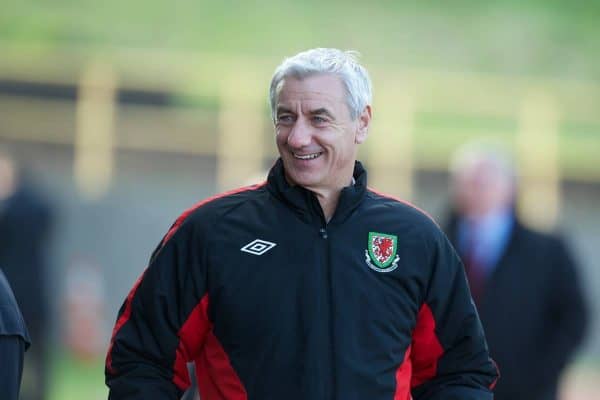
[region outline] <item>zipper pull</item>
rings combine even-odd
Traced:
[[[319,231],[320,236],[324,239],[327,239],[328,237],[328,236],[327,232],[325,228],[321,228]]]

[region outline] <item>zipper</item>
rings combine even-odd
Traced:
[[[328,238],[328,234],[326,229],[327,228],[323,227],[319,229],[319,235],[322,237],[320,238],[326,239]]]
[[[324,254],[324,260],[326,269],[328,293],[327,293],[329,309],[329,317],[328,324],[330,353],[329,356],[331,377],[333,378],[331,382],[325,385],[326,387],[325,398],[331,399],[335,399],[337,395],[337,387],[335,345],[335,336],[333,304],[332,287],[333,275],[332,277],[331,255],[330,250],[331,243],[328,239],[329,235],[328,224],[323,219],[322,224],[323,224],[319,230],[319,235],[323,241],[325,253]]]

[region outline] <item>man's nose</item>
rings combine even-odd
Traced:
[[[287,141],[290,146],[294,148],[299,148],[304,147],[310,145],[312,139],[311,126],[302,118],[298,118],[295,123],[291,130]]]

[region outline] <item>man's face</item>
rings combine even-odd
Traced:
[[[276,111],[276,141],[284,166],[287,178],[291,184],[299,185],[316,192],[338,190],[350,184],[357,152],[357,145],[366,139],[368,126],[371,116],[370,106],[366,107],[362,114],[354,120],[351,119],[343,84],[337,76],[328,74],[309,76],[301,80],[289,77],[284,79],[279,93]]]
[[[501,171],[500,168],[484,158],[480,158],[472,160],[453,176],[454,184],[454,194],[457,207],[460,212],[467,217],[478,218],[507,207],[513,202],[513,186],[511,178]]]

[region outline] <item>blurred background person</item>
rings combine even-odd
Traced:
[[[492,145],[471,143],[462,148],[456,153],[451,166],[451,176],[453,209],[445,230],[464,262],[473,297],[478,307],[492,357],[498,363],[502,376],[495,390],[495,400],[557,400],[559,376],[583,339],[587,321],[586,306],[578,278],[577,266],[568,246],[560,235],[537,232],[525,226],[518,218],[515,207],[517,183],[515,171],[510,156]]]
[[[12,288],[28,328],[32,343],[31,349],[27,352],[21,400],[42,400],[46,398],[47,378],[47,346],[49,330],[47,317],[49,313],[46,276],[46,265],[47,255],[45,251],[51,223],[51,208],[47,200],[27,181],[11,155],[0,149],[0,264]]]
[[[0,370],[0,393],[5,400],[17,400],[19,396],[19,392],[23,367],[24,354],[30,343],[26,327],[11,289],[1,269],[0,270],[0,359],[2,367]]]

